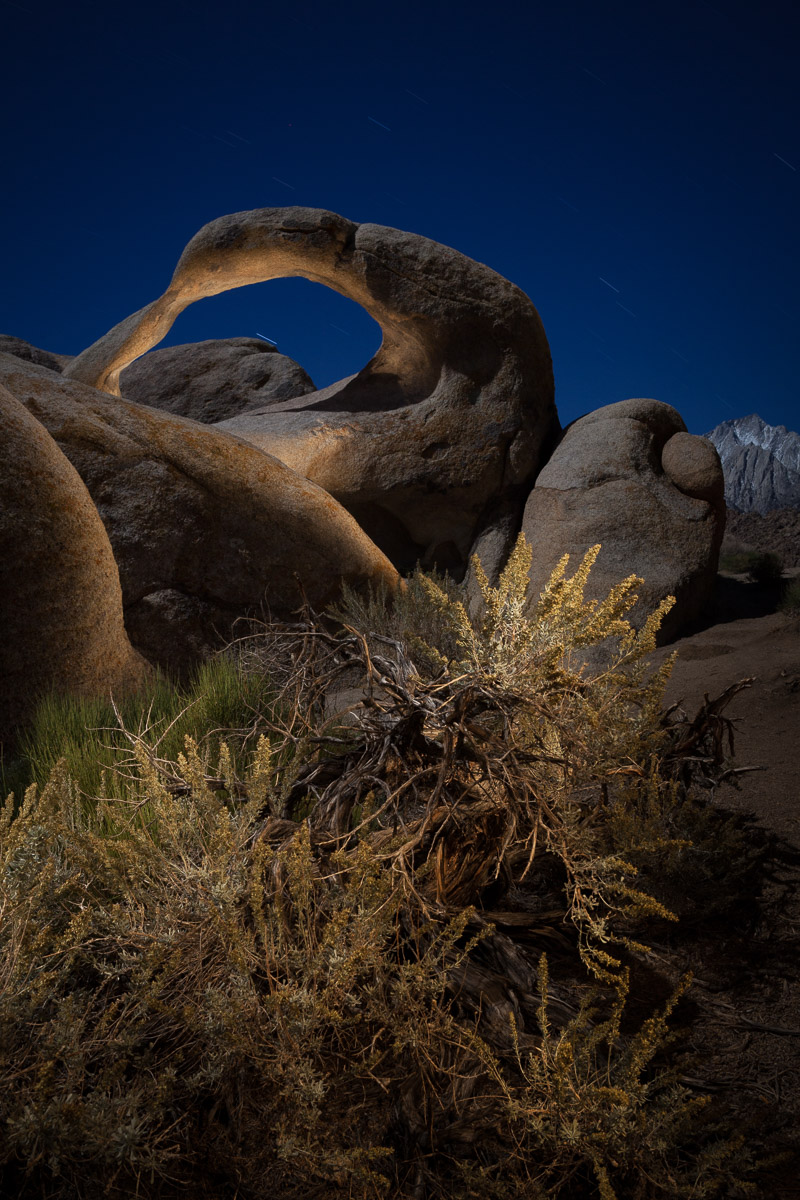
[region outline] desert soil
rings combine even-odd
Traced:
[[[755,1117],[767,1143],[800,1151],[800,877],[800,790],[797,771],[800,752],[800,616],[775,611],[777,596],[739,576],[719,576],[714,624],[657,652],[657,659],[677,648],[678,659],[665,696],[668,704],[679,702],[691,717],[708,694],[712,699],[739,680],[750,678],[751,684],[734,698],[725,713],[735,719],[735,766],[759,767],[738,777],[738,788],[722,785],[712,801],[723,808],[754,813],[757,824],[774,834],[780,857],[773,880],[765,886],[762,907],[738,927],[736,921],[712,944],[701,942],[687,949],[687,965],[693,969],[701,1016],[692,1040],[699,1053],[704,1083],[743,1118]],[[800,1197],[800,1157],[779,1170],[769,1195],[783,1198]]]

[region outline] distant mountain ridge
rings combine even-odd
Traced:
[[[790,431],[784,425],[770,426],[756,414],[723,422],[705,435],[716,447],[722,463],[725,480],[725,499],[728,506],[743,512],[756,512],[762,515],[777,509],[800,508],[800,434]]]

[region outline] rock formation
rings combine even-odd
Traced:
[[[303,396],[315,390],[313,382],[300,365],[280,353],[270,344],[255,338],[234,338],[181,345],[151,351],[131,364],[120,376],[121,393],[128,399],[208,424],[218,422],[252,411],[260,411],[271,404]]]
[[[88,694],[121,693],[142,683],[149,668],[133,649],[125,632],[119,575],[104,526],[81,478],[42,425],[7,390],[0,385],[0,419],[3,441],[3,469],[0,473],[0,687],[0,738],[6,738],[30,715],[38,698],[51,688],[63,693]]]
[[[587,594],[600,598],[624,577],[635,573],[644,579],[640,600],[630,617],[639,622],[665,595],[674,594],[677,603],[662,626],[662,638],[671,637],[680,627],[697,619],[710,601],[725,516],[722,472],[716,451],[706,439],[689,435],[676,409],[654,400],[632,399],[598,409],[572,424],[540,475],[526,505],[522,527],[533,548],[531,595],[537,596],[564,552],[571,555],[570,572],[590,547],[600,542],[602,549],[592,573]]]
[[[369,581],[395,587],[398,573],[352,518],[332,497],[270,456],[225,432],[99,392],[64,376],[7,355],[0,355],[0,381],[46,428],[83,479],[105,525],[119,569],[127,626],[133,644],[153,661],[167,667],[184,668],[229,636],[235,618],[262,605],[285,615],[301,604],[303,592],[318,610],[336,596],[344,579],[356,587]]]
[[[755,414],[721,423],[706,436],[714,445],[719,453],[725,478],[725,497],[727,505],[742,512],[754,512],[763,515],[773,510],[784,508],[800,508],[800,436],[782,426],[770,426]]]
[[[374,225],[359,225],[322,210],[287,208],[233,214],[206,225],[187,245],[165,294],[118,325],[75,359],[45,353],[14,337],[0,342],[0,381],[45,428],[78,472],[97,509],[85,529],[105,526],[119,572],[126,625],[132,644],[153,662],[182,671],[230,636],[236,618],[263,605],[281,616],[293,611],[304,596],[319,610],[335,596],[343,583],[398,585],[398,573],[419,561],[463,575],[470,552],[478,552],[490,577],[495,576],[521,526],[532,544],[531,596],[536,595],[565,551],[576,561],[596,541],[604,546],[589,585],[598,596],[632,572],[645,577],[638,618],[670,592],[679,601],[663,628],[666,637],[700,615],[710,596],[725,517],[719,458],[709,441],[690,436],[676,410],[652,400],[630,400],[601,409],[572,424],[560,442],[548,345],[536,309],[522,292],[487,267],[421,236]],[[382,348],[358,374],[318,391],[300,367],[257,340],[240,338],[150,352],[192,301],[247,284],[295,274],[325,284],[363,305],[384,330]],[[20,488],[14,483],[13,517],[24,528]]]
[[[179,313],[192,301],[233,288],[278,277],[299,275],[327,285],[361,304],[383,329],[383,343],[377,354],[358,374],[313,394],[232,418],[223,426],[277,457],[338,499],[402,570],[419,559],[462,572],[477,537],[492,546],[491,529],[510,520],[518,525],[521,509],[549,439],[558,430],[549,349],[536,309],[520,290],[487,267],[427,238],[376,225],[359,225],[321,209],[261,209],[223,217],[204,227],[187,245],[165,294],[125,320],[66,366],[67,377],[118,396],[121,371],[162,339]]]
[[[32,363],[43,366],[60,373],[67,364],[71,362],[74,356],[55,354],[41,349],[19,338],[9,335],[0,334],[0,353],[10,354]]]

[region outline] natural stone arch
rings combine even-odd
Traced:
[[[377,295],[373,297],[352,266],[357,225],[333,213],[304,209],[263,209],[221,217],[202,228],[184,250],[165,294],[123,321],[71,363],[67,373],[73,378],[119,396],[119,374],[126,366],[162,340],[179,314],[191,303],[242,286],[295,275],[326,285],[361,304],[380,324],[384,335],[379,374],[391,374],[398,352],[403,355],[403,373],[407,371],[424,386],[430,379],[430,364],[423,349],[419,331],[412,331],[413,321],[405,330]]]
[[[186,245],[166,293],[113,328],[64,368],[66,376],[119,396],[119,372],[163,339],[180,313],[191,303],[232,289],[278,278],[299,276],[330,287],[364,307],[382,328],[383,342],[377,354],[357,375],[324,388],[319,397],[356,381],[334,407],[351,409],[390,408],[425,398],[435,387],[445,366],[471,376],[491,378],[509,345],[545,379],[527,379],[531,400],[539,399],[542,383],[547,401],[549,350],[537,312],[524,293],[489,268],[427,238],[376,225],[359,225],[322,209],[289,208],[255,210],[222,217],[203,227]],[[425,288],[425,275],[434,278],[439,287],[421,308],[419,290]],[[465,328],[464,319],[472,308],[473,321]]]
[[[67,366],[66,376],[117,395],[120,371],[162,339],[180,312],[193,301],[252,283],[296,275],[324,284],[360,304],[380,325],[384,339],[378,352],[357,374],[321,390],[224,423],[223,427],[274,455],[336,496],[402,567],[418,556],[429,563],[450,555],[450,565],[463,568],[475,539],[521,507],[541,461],[542,448],[557,428],[549,347],[537,311],[524,293],[489,268],[422,236],[376,225],[359,225],[322,209],[261,209],[222,217],[201,229],[185,248],[168,289],[159,299],[127,318]]]

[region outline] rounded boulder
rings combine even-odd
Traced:
[[[212,424],[286,400],[303,396],[315,390],[313,382],[300,365],[263,341],[251,338],[232,338],[206,341],[155,349],[133,362],[120,374],[120,391],[126,398],[207,424]]]
[[[106,531],[83,481],[41,423],[6,389],[0,385],[0,421],[3,431],[4,462],[0,485],[0,737],[8,737],[31,716],[37,700],[47,691],[85,695],[118,694],[136,688],[148,675],[148,666],[132,647],[124,627],[122,597],[118,571]]]
[[[701,618],[710,606],[725,520],[722,472],[717,454],[707,440],[689,434],[677,410],[666,404],[650,399],[634,399],[603,407],[572,423],[538,478],[524,509],[523,530],[534,551],[529,583],[532,604],[564,553],[570,553],[570,573],[590,547],[599,543],[602,547],[589,579],[587,596],[601,599],[622,579],[634,574],[644,579],[630,619],[637,625],[669,594],[677,601],[662,624],[662,641]]]

